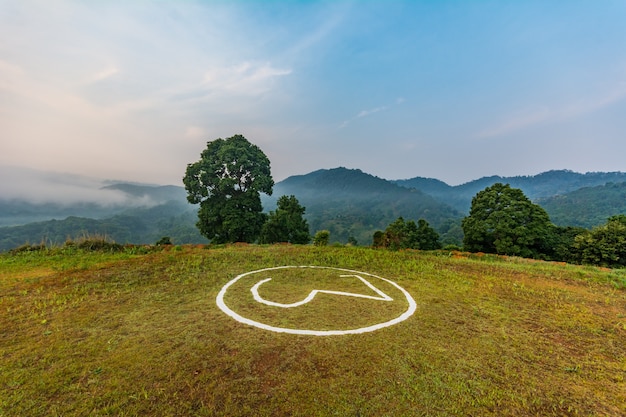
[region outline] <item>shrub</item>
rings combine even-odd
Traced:
[[[313,244],[317,246],[327,246],[329,242],[330,236],[330,231],[326,230],[321,230],[317,232],[316,233],[313,239]]]

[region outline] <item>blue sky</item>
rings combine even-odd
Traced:
[[[275,181],[321,168],[344,166],[389,179],[432,176],[453,185],[488,175],[531,175],[555,168],[579,171],[626,171],[626,2],[621,0],[505,1],[148,1],[0,0],[0,164],[73,173],[103,178],[179,185],[187,163],[196,161],[209,140],[243,134],[269,156]]]

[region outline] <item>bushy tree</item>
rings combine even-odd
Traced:
[[[441,248],[438,233],[423,219],[419,219],[417,224],[412,220],[406,221],[401,216],[389,225],[384,232],[378,231],[374,233],[373,240],[373,246],[388,248],[393,250],[406,249],[411,249],[432,250]]]
[[[329,242],[330,236],[330,231],[326,230],[321,230],[317,232],[316,232],[313,239],[313,244],[317,246],[327,246]]]
[[[595,228],[590,231],[580,234],[576,237],[573,246],[573,251],[576,259],[579,263],[598,265],[609,267],[626,267],[626,215],[617,215],[609,218],[606,224]]]
[[[549,240],[552,225],[546,211],[529,200],[520,189],[512,188],[507,184],[497,183],[479,192],[473,199],[469,215],[463,219],[462,224],[464,235],[464,249],[473,252],[482,252],[529,257],[540,257],[547,251],[546,244]]]
[[[262,228],[259,243],[270,243],[285,242],[297,244],[307,244],[311,240],[308,223],[303,217],[306,209],[300,205],[295,196],[281,196],[277,202],[277,210],[270,212],[267,220]]]
[[[198,227],[202,234],[215,243],[238,242],[254,242],[258,238],[266,217],[262,211],[260,196],[261,192],[271,195],[274,183],[270,171],[270,162],[262,150],[239,134],[226,139],[219,138],[207,143],[207,147],[201,154],[201,159],[193,164],[188,164],[183,181],[188,194],[186,199],[193,204],[200,204]]]

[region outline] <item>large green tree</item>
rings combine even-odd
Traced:
[[[271,174],[269,160],[258,146],[251,144],[242,134],[225,139],[219,138],[207,143],[206,149],[202,151],[200,160],[187,166],[186,173],[183,181],[188,194],[186,199],[193,204],[200,204],[198,227],[202,234],[215,243],[240,242],[254,242],[258,238],[266,217],[262,210],[260,192],[271,195],[274,183]]]
[[[482,252],[531,257],[541,257],[548,249],[546,245],[551,236],[552,224],[546,211],[529,200],[520,189],[512,188],[507,184],[497,183],[479,192],[473,199],[469,215],[462,220],[462,226],[464,234],[464,246],[466,250],[474,252]]]
[[[575,260],[581,263],[598,265],[610,267],[626,267],[626,215],[617,215],[609,218],[606,224],[580,234],[574,239],[573,250]]]
[[[305,207],[301,206],[295,196],[281,196],[277,202],[277,210],[270,212],[267,220],[263,226],[259,240],[262,243],[271,243],[284,242],[298,244],[307,244],[311,240],[308,223],[303,217],[305,211]]]
[[[441,248],[438,233],[423,219],[419,219],[417,224],[412,220],[406,221],[401,216],[389,225],[384,232],[378,231],[374,233],[373,240],[374,247],[385,247],[393,250],[406,249],[411,249],[432,250]]]

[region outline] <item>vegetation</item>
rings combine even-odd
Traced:
[[[187,166],[186,173],[183,181],[188,194],[186,199],[193,204],[200,204],[198,227],[201,233],[214,243],[241,242],[255,242],[259,236],[266,216],[262,213],[260,193],[272,194],[274,182],[271,176],[269,160],[259,147],[252,144],[243,136],[236,135],[226,139],[219,138],[207,143],[207,147],[201,154],[200,160]]]
[[[305,175],[291,177],[277,184],[275,188],[276,195],[295,195],[301,204],[307,208],[306,218],[312,230],[329,230],[333,241],[343,243],[356,240],[360,245],[371,245],[374,232],[384,230],[388,225],[399,217],[416,221],[420,218],[424,219],[445,238],[449,231],[453,231],[453,241],[460,243],[460,239],[453,225],[459,224],[462,214],[449,206],[418,190],[411,190],[380,178],[365,173],[357,169],[338,168],[327,170],[321,170]],[[272,200],[266,197],[265,204],[273,204]]]
[[[584,187],[566,194],[556,195],[540,199],[536,202],[546,209],[554,223],[561,226],[571,226],[585,228],[591,228],[604,224],[609,217],[620,214],[626,214],[626,182],[616,183],[612,182],[592,187]]]
[[[31,223],[23,226],[0,228],[0,252],[9,250],[25,244],[37,244],[42,243],[49,246],[55,246],[62,245],[68,238],[73,239],[86,235],[105,235],[117,242],[124,244],[150,244],[155,242],[164,235],[169,236],[174,243],[192,243],[197,244],[208,243],[207,239],[200,234],[195,224],[197,216],[194,210],[190,210],[187,204],[179,202],[170,201],[166,203],[151,207],[130,209],[113,217],[101,220],[77,217],[68,217],[63,220],[52,220],[44,222]]]
[[[373,243],[374,247],[388,248],[393,250],[406,249],[411,249],[432,250],[441,248],[438,234],[424,219],[420,219],[417,224],[413,220],[405,221],[401,216],[397,220],[389,225],[384,232],[378,231],[374,234]]]
[[[473,200],[469,215],[463,219],[462,224],[464,235],[464,249],[473,252],[484,252],[519,256],[533,258],[539,258],[545,251],[544,245],[549,235],[551,223],[547,213],[539,206],[531,202],[520,189],[512,188],[508,185],[498,183],[478,193]]]
[[[313,244],[316,246],[327,246],[329,242],[330,238],[330,232],[327,230],[321,230],[317,232],[316,233],[313,238]]]
[[[297,199],[293,196],[281,196],[278,201],[277,206],[277,210],[270,212],[267,219],[262,228],[259,243],[275,243],[282,242],[298,244],[307,244],[311,240],[308,223],[303,217],[306,209],[300,205]]]
[[[72,246],[0,256],[0,416],[164,415],[179,416],[324,416],[328,415],[375,416],[622,416],[626,405],[626,314],[626,276],[623,271],[566,265],[495,256],[445,252],[383,251],[357,247],[275,246],[237,245],[206,249],[188,246],[152,247],[144,252],[133,246],[120,252],[88,251]],[[215,299],[222,286],[241,273],[280,265],[320,265],[369,272],[397,282],[417,300],[417,312],[406,321],[382,330],[359,335],[320,337],[273,333],[236,322],[216,308]],[[245,292],[233,294],[235,303],[248,296]],[[368,309],[365,316],[374,319],[378,310]]]
[[[608,267],[626,267],[626,214],[610,217],[605,225],[597,227],[590,231],[583,232],[575,237],[573,247],[573,256],[578,263],[598,265]]]
[[[604,221],[607,216],[595,219],[598,223],[586,224],[576,224],[578,216],[567,213],[571,210],[583,210],[591,200],[586,198],[584,204],[578,204],[576,193],[580,190],[589,187],[605,186],[609,183],[626,183],[626,172],[590,172],[583,174],[567,170],[553,170],[536,175],[507,177],[495,176],[485,177],[455,186],[451,186],[439,180],[418,177],[413,179],[393,181],[397,184],[409,188],[414,188],[420,190],[463,213],[468,213],[472,198],[480,191],[497,183],[508,184],[512,187],[521,189],[527,197],[533,201],[538,202],[546,209],[551,217],[559,220],[556,224],[589,227],[598,225]],[[617,209],[626,214],[626,204],[624,198],[620,201],[618,196],[624,192],[614,189],[607,189],[605,193],[600,190],[603,198],[608,204],[603,203],[601,198],[594,202],[595,212],[600,213],[608,209]],[[573,193],[571,204],[567,211],[559,211],[558,202],[544,206],[544,202],[555,196],[561,196]],[[616,214],[613,210],[609,215]]]

